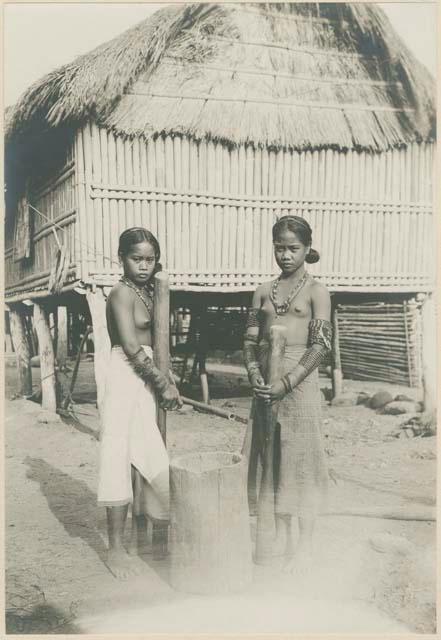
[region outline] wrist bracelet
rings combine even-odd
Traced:
[[[285,393],[288,394],[289,392],[289,388],[286,380],[284,376],[283,378],[282,376],[281,381],[285,389]]]
[[[292,386],[291,381],[288,375],[286,375],[282,377],[282,381],[284,385],[287,390],[287,393],[289,393],[293,391],[293,387]]]

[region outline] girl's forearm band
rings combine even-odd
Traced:
[[[152,384],[155,389],[158,393],[162,394],[170,384],[166,376],[159,371],[154,365],[152,360],[144,351],[141,347],[134,355],[129,357],[128,360],[133,370],[144,382]]]

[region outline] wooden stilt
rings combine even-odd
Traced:
[[[208,382],[208,377],[206,369],[206,359],[208,348],[207,319],[205,306],[201,309],[200,318],[199,336],[198,353],[199,373],[203,402],[206,404],[210,404],[210,398]]]
[[[155,275],[154,304],[153,337],[153,351],[155,364],[162,373],[168,375],[170,363],[169,345],[170,333],[170,303],[168,274],[163,271]],[[152,535],[153,557],[156,559],[161,559],[167,554],[168,538],[168,523],[156,521],[154,521]],[[166,411],[158,406],[157,419],[160,432],[165,444],[166,444]]]
[[[92,331],[92,327],[87,327],[87,328],[83,336],[78,350],[74,367],[67,396],[63,399],[62,406],[63,409],[67,410],[72,401],[72,397],[78,373],[82,350],[87,341],[88,336]]]
[[[104,397],[105,379],[111,348],[110,341],[107,329],[106,314],[106,302],[103,290],[98,287],[94,291],[89,290],[86,295],[91,315],[92,320],[94,343],[94,368],[97,391],[97,404],[100,417],[102,414],[102,408]]]
[[[24,314],[17,309],[11,307],[9,314],[11,336],[17,361],[17,366],[19,375],[20,387],[20,394],[25,397],[32,396],[32,378],[30,360],[30,353],[29,346],[25,330],[24,318]]]
[[[436,355],[438,351],[436,341],[437,332],[436,329],[436,315],[435,304],[433,294],[428,294],[424,300],[422,307],[422,358],[423,380],[423,395],[424,411],[428,413],[435,413],[436,409],[437,396],[436,373]]]
[[[34,302],[34,322],[39,344],[41,378],[42,398],[42,407],[47,410],[55,413],[57,408],[56,395],[55,358],[53,345],[47,313],[38,303]]]
[[[255,556],[257,564],[268,564],[272,562],[273,543],[275,532],[275,510],[274,475],[274,437],[277,420],[278,403],[271,404],[263,404],[262,408],[265,412],[265,426],[262,474],[258,503],[256,543],[256,551]],[[270,385],[279,380],[282,375],[282,366],[286,340],[286,328],[278,325],[273,325],[270,330],[270,356],[266,383]]]
[[[5,332],[5,353],[8,354],[12,354],[14,351],[12,337],[9,329],[9,332]]]
[[[68,333],[67,312],[67,308],[63,306],[58,307],[57,320],[57,337],[56,352],[57,362],[59,369],[65,368],[68,354]]]
[[[341,360],[339,335],[338,312],[335,307],[333,314],[333,330],[332,357],[332,389],[334,398],[340,395],[343,389],[343,377],[342,373]]]
[[[153,338],[153,348],[155,364],[161,372],[168,374],[170,361],[169,352],[169,311],[170,307],[168,275],[165,271],[155,274],[154,307]],[[158,410],[158,425],[165,444],[166,442],[166,412],[160,408]]]

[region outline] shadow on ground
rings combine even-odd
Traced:
[[[15,610],[12,609],[6,610],[6,633],[11,634],[78,634],[82,633],[81,628],[73,622],[74,614],[73,612],[66,613],[51,605],[46,604],[36,606],[31,609]]]
[[[27,477],[40,485],[40,489],[47,501],[50,510],[57,519],[63,526],[69,536],[81,538],[97,555],[102,562],[104,562],[106,552],[106,548],[95,526],[97,504],[95,495],[84,481],[76,480],[66,473],[54,467],[42,459],[27,456],[24,461],[28,467]]]

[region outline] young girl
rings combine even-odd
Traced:
[[[153,275],[160,270],[160,249],[157,239],[147,230],[139,227],[126,230],[120,235],[118,252],[124,275],[112,289],[107,300],[107,325],[112,347],[104,401],[99,470],[98,502],[107,507],[109,546],[107,565],[115,577],[122,579],[138,572],[138,566],[123,547],[123,535],[129,504],[133,502],[132,515],[132,552],[136,551],[137,536],[145,522],[141,513],[145,512],[152,518],[163,523],[168,520],[169,496],[169,462],[167,453],[156,422],[156,397],[163,408],[174,409],[181,405],[178,391],[170,378],[162,374],[153,364],[152,341],[153,298]]]
[[[284,216],[277,221],[272,230],[275,259],[282,273],[276,280],[262,284],[255,292],[248,320],[244,343],[244,356],[250,382],[254,390],[252,440],[249,462],[249,497],[251,510],[255,506],[257,462],[261,454],[262,412],[259,408],[260,403],[280,401],[275,439],[275,455],[274,460],[276,533],[275,554],[287,555],[287,570],[304,570],[311,558],[314,521],[327,488],[327,469],[321,434],[321,397],[318,378],[318,366],[331,349],[332,327],[330,320],[330,296],[325,287],[311,277],[305,269],[305,262],[312,263],[319,260],[319,254],[311,248],[312,234],[310,226],[302,217]],[[271,326],[277,324],[286,327],[286,343],[282,378],[271,386],[265,384],[269,347],[268,340]],[[299,538],[294,556],[291,535],[291,520],[293,516],[298,518]]]

